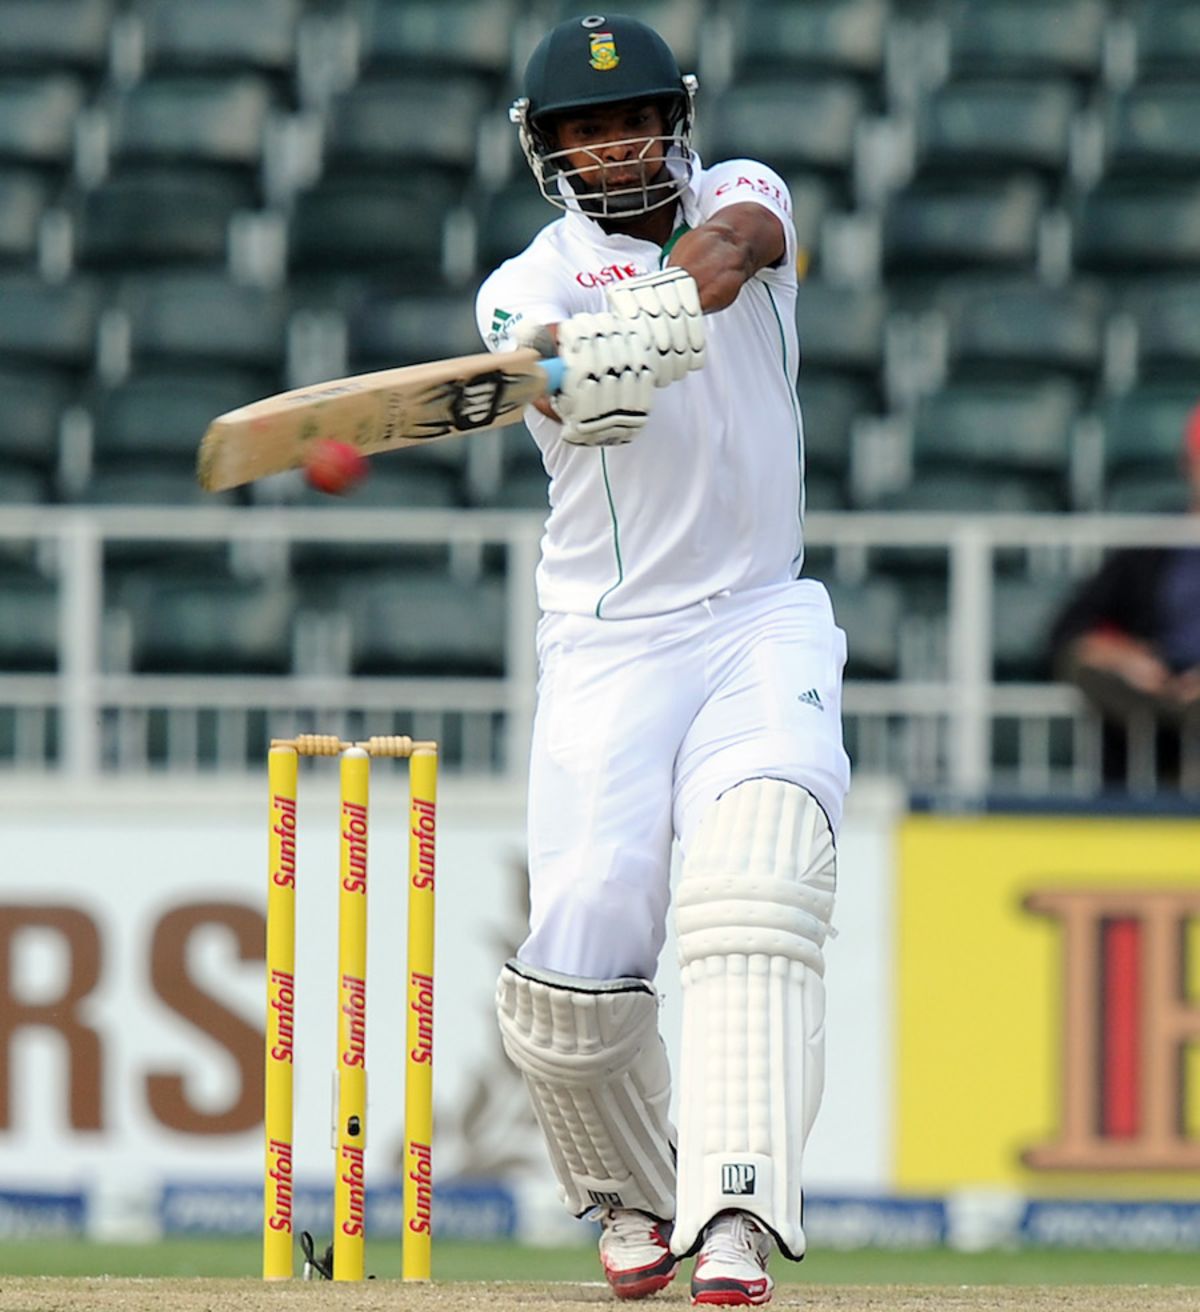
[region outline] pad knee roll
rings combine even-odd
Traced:
[[[497,1011],[505,1051],[524,1076],[565,1204],[574,1215],[582,1215],[598,1205],[634,1208],[668,1220],[675,1212],[675,1135],[669,1121],[670,1077],[666,1053],[658,1029],[658,996],[651,982],[634,978],[595,980],[543,971],[514,960],[504,966],[497,985]]]
[[[745,782],[719,798],[705,816],[683,865],[675,909],[683,998],[678,1209],[672,1248],[681,1255],[693,1250],[706,1223],[721,1210],[749,1211],[771,1229],[786,1256],[803,1256],[801,1169],[804,1145],[819,1106],[823,1085],[824,995],[822,951],[832,913],[837,873],[833,837],[821,808],[803,788],[780,780],[760,779]]]

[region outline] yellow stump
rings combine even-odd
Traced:
[[[265,1039],[265,1151],[263,1257],[263,1279],[286,1279],[293,1275],[293,1097],[295,985],[295,915],[297,752],[289,747],[272,747],[268,758],[269,823],[266,964],[267,984]]]
[[[410,810],[408,924],[404,1182],[404,1233],[401,1274],[404,1280],[426,1281],[431,1278],[433,1083],[434,931],[436,860],[437,751],[431,744],[414,748],[410,761]]]
[[[365,750],[352,746],[341,754],[341,775],[338,998],[338,1042],[335,1102],[334,1276],[337,1281],[361,1280],[364,1276],[366,1100],[367,851],[370,758]]]

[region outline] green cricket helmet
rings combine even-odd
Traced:
[[[522,148],[545,199],[560,208],[570,208],[572,199],[585,211],[601,217],[633,217],[670,203],[686,188],[692,173],[691,134],[697,78],[681,74],[676,59],[663,38],[649,26],[631,17],[593,15],[561,22],[540,40],[526,66],[523,96],[512,105],[509,118],[518,126]],[[558,149],[552,128],[559,117],[600,107],[638,101],[659,103],[667,126],[667,136],[639,137],[620,144],[636,144],[643,156],[660,144],[667,155],[665,167],[629,186],[606,186],[602,174],[600,191],[577,187],[581,175],[603,163],[598,155],[583,169],[571,166],[568,151]]]

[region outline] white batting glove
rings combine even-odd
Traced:
[[[657,354],[646,325],[611,314],[577,314],[558,324],[558,352],[566,367],[562,390],[553,398],[553,404],[563,421],[562,439],[575,445],[602,446],[628,443],[645,426],[653,395]]]
[[[663,270],[637,277],[607,290],[606,295],[611,310],[621,317],[644,323],[649,327],[658,357],[655,369],[656,385],[661,387],[678,380],[691,370],[701,368],[705,359],[705,331],[698,290],[695,281],[682,267],[669,267]]]

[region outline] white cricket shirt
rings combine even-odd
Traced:
[[[761,270],[744,286],[732,306],[706,316],[706,364],[656,393],[647,426],[626,446],[577,447],[560,441],[561,426],[530,407],[524,414],[549,476],[549,512],[537,575],[538,600],[542,610],[623,619],[673,612],[715,596],[781,583],[798,576],[802,556],[803,436],[795,389],[797,369],[795,235],[788,189],[776,173],[758,162],[734,159],[704,170],[696,158],[692,181],[678,203],[676,233],[696,227],[728,205],[756,201],[781,218],[788,246],[779,268]],[[670,255],[653,242],[608,233],[584,213],[571,209],[485,280],[475,306],[480,331],[491,350],[513,349],[512,331],[520,321],[548,323],[607,308],[604,288],[659,268]]]

